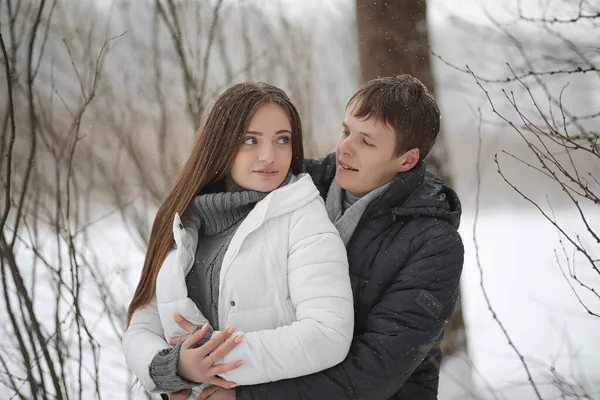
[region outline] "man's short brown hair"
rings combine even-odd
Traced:
[[[430,151],[436,141],[440,128],[440,111],[433,97],[422,82],[409,74],[375,79],[363,84],[347,103],[347,108],[352,105],[354,116],[361,119],[374,118],[384,122],[396,132],[396,154],[402,154],[411,149],[418,148],[420,153],[420,159],[423,160]]]

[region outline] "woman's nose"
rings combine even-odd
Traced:
[[[273,148],[270,144],[266,144],[262,146],[261,147],[259,154],[259,161],[267,163],[273,162],[274,160],[274,153]]]

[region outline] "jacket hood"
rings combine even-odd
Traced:
[[[457,193],[434,173],[427,171],[424,163],[421,162],[410,171],[398,175],[385,193],[376,201],[372,203],[367,211],[382,214],[390,211],[396,217],[403,216],[414,217],[431,217],[446,220],[458,230],[462,209]]]

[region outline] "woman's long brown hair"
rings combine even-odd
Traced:
[[[288,114],[292,130],[292,155],[291,169],[294,174],[302,172],[303,158],[302,128],[298,112],[286,94],[280,88],[261,82],[246,82],[231,86],[216,100],[202,123],[190,155],[157,213],[152,228],[141,277],[128,310],[127,325],[131,322],[132,315],[136,310],[149,304],[155,294],[158,273],[168,253],[173,249],[174,241],[172,226],[175,213],[183,214],[195,196],[199,195],[206,187],[224,180],[227,176],[248,128],[251,118],[262,105],[272,103],[282,106]]]

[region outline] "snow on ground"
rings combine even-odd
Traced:
[[[562,275],[554,253],[557,249],[558,259],[566,266],[556,230],[536,212],[504,210],[480,214],[477,225],[477,242],[481,267],[483,271],[483,284],[493,309],[515,346],[523,356],[544,398],[552,398],[560,393],[551,382],[551,367],[573,384],[581,384],[593,399],[600,395],[600,340],[600,320],[587,314],[580,304]],[[466,256],[462,282],[464,314],[468,332],[468,350],[473,367],[472,372],[480,398],[530,399],[536,396],[527,381],[523,365],[509,345],[498,324],[493,318],[484,297],[480,282],[480,270],[477,264],[473,236],[473,213],[468,213],[463,218],[461,232],[466,247]],[[595,287],[600,286],[600,278],[580,256],[576,256],[577,276],[584,282]],[[569,227],[577,227],[578,214],[562,211],[557,214],[557,219]],[[453,361],[443,375],[462,379],[460,371],[467,364]],[[582,300],[597,309],[598,301],[590,293],[577,288]],[[600,212],[591,215],[590,221],[600,221]],[[454,398],[444,396],[443,383],[440,398]],[[572,258],[572,248],[567,253]]]

